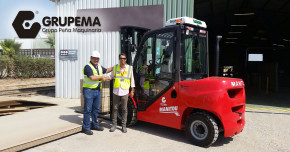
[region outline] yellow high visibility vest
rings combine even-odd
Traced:
[[[132,66],[128,65],[126,65],[126,68],[123,74],[123,77],[120,69],[120,65],[118,64],[119,65],[115,65],[113,70],[115,79],[114,86],[114,88],[120,88],[128,90],[130,88],[131,80],[130,82],[132,70]]]
[[[150,86],[149,80],[155,80],[153,77],[152,71],[151,70],[149,75],[148,73],[148,69],[146,69],[145,74],[144,89],[145,90],[149,90],[151,85],[151,89],[155,88],[153,87],[155,86],[151,84]],[[139,72],[140,72],[145,69],[144,66],[142,66],[139,68]]]
[[[99,81],[94,81],[90,79],[87,75],[84,74],[84,67],[83,70],[82,69],[84,76],[83,83],[83,87],[86,88],[94,89],[98,87],[99,83],[100,85],[100,89],[102,89],[102,81],[98,80]],[[88,64],[92,70],[94,75],[97,76],[102,76],[103,72],[101,65],[99,63],[98,65],[99,75],[98,73],[94,66],[90,63]]]

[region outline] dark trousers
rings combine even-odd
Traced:
[[[121,103],[122,115],[122,126],[126,126],[127,120],[127,114],[128,114],[127,110],[128,94],[124,96],[118,96],[114,94],[113,95],[113,114],[112,119],[113,125],[117,125],[117,119],[118,107]]]

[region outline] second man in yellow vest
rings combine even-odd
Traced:
[[[117,124],[117,118],[118,106],[121,102],[122,114],[122,132],[125,133],[127,132],[126,126],[127,120],[127,113],[128,115],[127,109],[127,105],[129,94],[129,89],[131,88],[130,96],[133,97],[134,95],[134,90],[135,84],[133,74],[133,67],[127,64],[126,65],[127,58],[125,54],[121,53],[119,57],[120,64],[118,64],[113,67],[113,71],[111,72],[110,79],[115,79],[114,83],[113,94],[113,108],[112,121],[113,123],[111,129],[110,127],[110,132],[114,132],[116,130]]]

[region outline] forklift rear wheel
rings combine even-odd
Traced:
[[[190,115],[186,122],[185,131],[187,136],[191,142],[195,145],[203,147],[208,147],[214,143],[217,140],[219,133],[217,124],[214,118],[211,116],[205,113],[201,112],[197,112]]]
[[[129,95],[127,106],[127,112],[128,110],[127,119],[127,124],[126,124],[128,127],[134,125],[137,121],[137,109],[136,109],[132,100],[130,96]],[[122,109],[120,104],[118,108],[117,121],[118,125],[122,125]]]

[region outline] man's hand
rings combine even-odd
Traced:
[[[93,75],[89,77],[92,81],[95,81],[102,80],[104,76],[97,76]]]
[[[106,73],[110,73],[113,69],[113,67],[110,67],[109,69],[108,67]]]
[[[105,81],[109,80],[111,79],[107,76],[103,76],[101,80],[104,82]]]
[[[130,93],[130,97],[133,98],[134,94],[134,91],[131,91]]]

